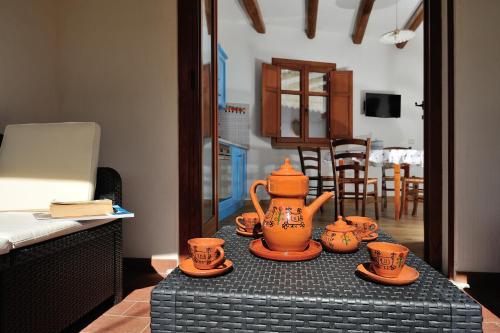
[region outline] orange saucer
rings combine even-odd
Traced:
[[[371,280],[382,284],[391,285],[404,285],[411,284],[419,278],[419,272],[413,268],[407,265],[403,266],[401,273],[395,278],[389,278],[380,276],[371,271],[370,263],[366,263],[357,265],[357,271],[362,275],[367,278]]]
[[[314,259],[320,255],[322,251],[322,244],[316,241],[311,240],[308,246],[305,250],[301,252],[289,251],[285,252],[277,251],[273,251],[268,248],[263,238],[259,238],[250,242],[249,247],[250,252],[256,256],[266,259],[274,260],[279,261],[302,261]]]
[[[241,236],[250,237],[254,237],[254,233],[253,232],[249,232],[245,231],[240,228],[236,228],[236,233]],[[260,237],[262,236],[262,231],[261,231],[256,234],[255,235],[255,236]]]
[[[181,262],[179,265],[180,270],[187,275],[195,277],[213,277],[221,275],[225,273],[230,270],[233,266],[232,261],[226,258],[223,264],[222,264],[216,268],[212,269],[202,270],[196,268],[192,259],[190,258]]]
[[[374,232],[370,234],[369,235],[362,238],[362,241],[372,241],[377,239],[379,235],[377,235],[379,234]]]

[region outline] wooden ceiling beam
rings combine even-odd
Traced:
[[[360,5],[358,10],[356,22],[352,38],[354,44],[361,44],[364,36],[365,32],[373,6],[375,0],[361,0]]]
[[[423,21],[424,17],[424,5],[422,0],[409,19],[404,28],[410,30],[415,31],[420,25]],[[402,42],[404,43],[400,43],[396,44],[396,47],[400,49],[404,48],[407,43],[408,42]]]
[[[259,33],[264,34],[265,32],[265,26],[259,4],[258,4],[257,0],[242,0],[242,3],[245,10],[247,14],[251,20],[253,24],[254,29]]]
[[[315,36],[316,32],[316,27],[318,11],[319,0],[308,0],[307,9],[307,24],[306,31],[307,37],[312,40]]]

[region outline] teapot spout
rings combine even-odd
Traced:
[[[311,216],[315,214],[318,209],[327,201],[334,196],[334,192],[324,192],[324,193],[313,201],[310,205],[306,207],[307,210]]]

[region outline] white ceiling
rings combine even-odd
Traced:
[[[353,29],[360,0],[319,0],[319,9],[317,23],[317,33],[326,32],[332,32],[351,36]],[[382,0],[376,0],[371,14],[365,34],[365,38],[369,37],[376,38],[395,27],[396,13],[396,3],[398,3],[398,26],[403,27],[420,2],[420,0]],[[276,27],[305,30],[306,18],[306,0],[258,0],[266,27]],[[219,20],[240,23],[251,24],[249,19],[243,9],[240,0],[219,0],[218,11]]]

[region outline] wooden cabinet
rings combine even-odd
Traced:
[[[261,132],[262,136],[271,137],[273,147],[320,146],[326,146],[331,138],[352,138],[352,121],[353,75],[352,71],[337,71],[334,63],[313,62],[273,58],[272,64],[262,64],[262,99]]]
[[[217,58],[218,74],[217,78],[218,98],[218,109],[224,109],[226,105],[226,62],[228,58],[227,54],[223,49],[219,43],[217,49]]]

